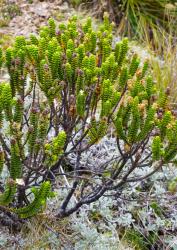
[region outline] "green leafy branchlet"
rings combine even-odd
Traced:
[[[0,83],[0,174],[6,166],[9,176],[3,183],[4,192],[0,195],[0,205],[8,206],[21,217],[25,218],[35,215],[45,207],[46,199],[51,196],[51,181],[54,185],[55,176],[59,174],[69,176],[72,188],[68,189],[68,194],[61,205],[58,216],[66,216],[76,211],[84,204],[88,204],[97,200],[107,191],[115,193],[123,189],[126,183],[133,182],[146,178],[146,176],[133,175],[136,169],[146,166],[150,166],[148,177],[165,164],[176,160],[177,144],[177,123],[175,113],[167,108],[168,91],[161,94],[161,100],[156,100],[157,93],[151,74],[148,60],[141,64],[137,54],[127,57],[128,48],[128,38],[124,39],[113,46],[113,37],[112,32],[113,26],[105,15],[103,23],[98,30],[94,30],[90,17],[84,24],[80,24],[75,16],[71,17],[67,24],[61,24],[57,25],[53,19],[49,19],[49,26],[41,28],[38,36],[31,34],[28,40],[22,36],[16,37],[14,45],[4,51],[0,50],[0,67],[5,67],[8,71],[10,79],[8,83]],[[82,154],[99,141],[105,136],[116,141],[119,153],[116,158],[99,166],[82,166]],[[78,202],[68,208],[68,204],[76,192],[78,197]],[[72,157],[76,163],[69,163]],[[148,156],[144,156],[144,152],[148,152]],[[67,162],[71,166],[67,170]],[[85,171],[89,177],[85,178]],[[112,130],[112,137],[109,136]]]

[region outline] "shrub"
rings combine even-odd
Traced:
[[[1,145],[0,158],[0,171],[7,171],[8,175],[1,185],[2,193],[0,197],[0,205],[9,207],[23,219],[32,216],[44,209],[47,198],[53,195],[51,191],[51,182],[55,186],[56,175],[64,175],[68,186],[68,192],[61,205],[57,217],[67,216],[76,211],[84,204],[90,204],[105,194],[120,196],[122,191],[128,184],[143,180],[161,169],[163,165],[175,161],[177,142],[177,124],[175,112],[168,110],[166,103],[169,89],[162,95],[160,100],[156,100],[156,89],[148,68],[148,60],[141,65],[137,55],[127,57],[128,47],[128,42],[127,38],[112,46],[112,26],[109,22],[108,16],[105,15],[103,25],[96,31],[92,28],[91,17],[82,26],[74,15],[66,24],[56,25],[53,19],[49,19],[49,25],[40,29],[39,37],[31,34],[28,40],[22,36],[16,37],[13,47],[7,48],[5,52],[0,50],[0,59],[1,65],[7,68],[10,79],[9,83],[1,82],[0,87],[0,141]],[[83,166],[82,161],[83,154],[89,150],[94,144],[98,144],[104,136],[109,136],[110,140],[116,140],[118,153],[108,161],[96,166]],[[146,175],[141,175],[141,171],[134,176],[134,172],[148,166],[152,167]],[[110,137],[110,130],[113,130],[114,138]],[[60,182],[63,187],[62,177]],[[74,196],[74,202],[70,202]]]

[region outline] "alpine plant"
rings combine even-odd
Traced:
[[[95,201],[107,192],[113,195],[118,194],[130,183],[140,181],[161,170],[164,164],[176,161],[177,145],[177,125],[176,112],[168,108],[168,90],[163,94],[161,99],[157,100],[157,91],[149,69],[149,62],[145,60],[142,64],[137,54],[129,53],[128,39],[124,38],[114,45],[113,38],[113,24],[109,23],[109,18],[105,14],[103,23],[96,31],[92,26],[91,17],[83,24],[79,23],[76,16],[71,17],[66,24],[62,23],[58,24],[50,17],[47,27],[42,27],[38,35],[31,34],[28,39],[22,36],[16,37],[13,46],[4,50],[0,49],[0,67],[8,69],[9,81],[0,83],[0,175],[7,171],[6,178],[1,183],[0,205],[6,207],[23,218],[28,218],[42,211],[48,198],[54,196],[51,187],[55,188],[55,183],[59,178],[59,182],[63,187],[63,174],[68,179],[70,186],[57,214],[58,217],[66,216],[76,211],[84,204],[88,204]],[[86,164],[83,169],[82,155],[95,144],[99,144],[105,136],[117,142],[118,154],[109,162],[89,168]],[[149,166],[150,171],[145,175],[134,175],[135,170]],[[70,163],[71,155],[74,155],[75,163]],[[75,194],[78,198],[70,202]]]

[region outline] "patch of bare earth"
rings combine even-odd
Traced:
[[[25,0],[16,0],[15,3],[19,6],[22,13],[22,15],[14,17],[10,22],[8,26],[0,28],[0,34],[7,34],[13,36],[22,35],[27,36],[31,33],[36,33],[40,27],[46,24],[49,17],[55,15],[62,18],[67,18],[73,14],[74,10],[74,9],[70,8],[67,2],[65,1],[60,0],[48,1],[41,1],[34,0],[30,5],[29,1]]]

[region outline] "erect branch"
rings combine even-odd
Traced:
[[[10,150],[5,141],[1,132],[0,133],[0,139],[3,149],[7,152],[9,153],[7,154],[10,154]]]
[[[97,193],[96,195],[91,198],[83,199],[79,201],[71,208],[65,211],[64,210],[60,210],[58,214],[55,216],[59,218],[65,217],[77,211],[82,205],[87,204],[87,205],[96,201],[105,193],[106,189],[106,187],[102,187]]]
[[[76,179],[73,184],[71,189],[63,202],[60,208],[61,213],[64,213],[68,204],[76,189],[79,182],[77,178]],[[80,166],[80,163],[81,153],[82,152],[78,153],[76,161],[75,170],[75,176],[76,178],[79,173],[76,171],[79,170]],[[81,144],[80,142],[80,146],[81,148]]]

